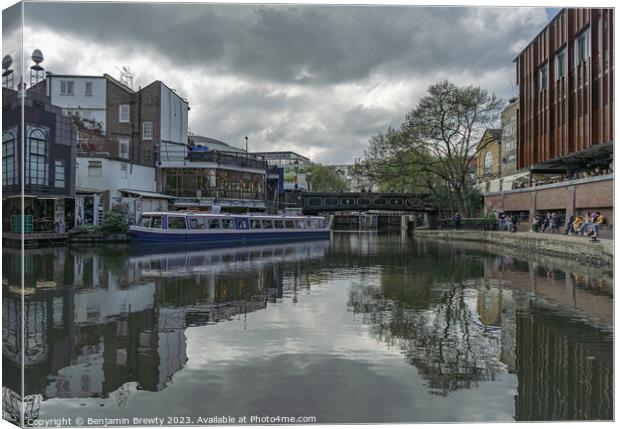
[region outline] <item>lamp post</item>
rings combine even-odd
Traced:
[[[248,138],[249,137],[245,136],[245,142],[246,146],[245,150],[246,152],[246,156],[248,153]]]
[[[295,190],[299,189],[298,188],[298,172],[299,160],[296,159],[294,162],[295,168],[295,182],[294,187],[295,185]]]

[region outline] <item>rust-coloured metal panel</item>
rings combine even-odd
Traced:
[[[519,86],[519,102],[517,150],[517,168],[521,169],[600,144],[613,141],[613,9],[573,9],[562,10],[516,59],[516,80]],[[576,45],[580,37],[587,33],[587,59],[577,64],[575,60]],[[562,48],[566,51],[566,76],[556,80],[556,55]],[[541,88],[540,69],[546,64],[547,70],[547,88]]]

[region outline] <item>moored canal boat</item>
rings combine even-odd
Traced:
[[[200,242],[204,243],[267,242],[287,241],[301,239],[324,239],[329,237],[333,217],[327,218],[316,216],[288,215],[218,214],[195,212],[143,212],[137,224],[130,226],[129,233],[137,241],[162,242]]]

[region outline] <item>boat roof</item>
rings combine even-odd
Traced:
[[[155,211],[150,212],[143,212],[142,215],[155,215],[198,216],[203,216],[224,218],[237,217],[273,219],[280,219],[284,218],[289,219],[300,219],[315,218],[324,219],[324,217],[318,216],[293,215],[289,214],[265,215],[267,214],[245,214],[223,213],[218,214],[198,211],[161,211],[163,212]]]

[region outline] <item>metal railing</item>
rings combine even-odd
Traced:
[[[460,224],[458,228],[450,218],[446,218],[444,219],[438,219],[438,228],[443,229],[452,229],[475,230],[497,231],[499,228],[499,224],[496,219],[482,218],[461,218]]]
[[[216,163],[219,165],[233,165],[242,167],[259,169],[263,170],[267,170],[268,166],[267,161],[253,157],[242,153],[228,152],[198,151],[189,151],[187,155],[187,160],[195,162],[211,162]]]

